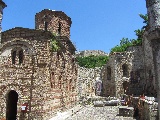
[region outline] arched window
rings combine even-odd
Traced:
[[[16,58],[16,51],[13,51],[12,54],[12,64],[15,64]]]
[[[128,77],[128,68],[127,64],[123,64],[122,67],[123,73],[123,77]]]
[[[18,61],[19,62],[19,64],[22,64],[23,63],[23,58],[24,58],[23,49],[22,48],[14,48],[11,53],[11,57],[12,57],[12,64],[16,64],[17,62],[16,61]],[[18,58],[16,59],[16,58]],[[17,60],[17,59],[19,59]]]
[[[107,67],[107,80],[111,80],[111,67]]]

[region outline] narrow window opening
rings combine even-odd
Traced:
[[[107,80],[111,80],[111,68],[109,67],[107,67]]]
[[[128,77],[128,66],[125,64],[123,64],[122,67],[123,73],[123,77]]]
[[[13,51],[12,54],[12,64],[15,64],[16,56],[16,51]]]
[[[61,24],[59,22],[58,34],[61,35]]]
[[[55,81],[54,72],[52,72],[51,77],[51,88],[55,88]]]
[[[48,29],[48,22],[45,22],[45,31],[49,30]]]
[[[23,62],[23,50],[20,50],[19,53],[19,64],[22,64]]]

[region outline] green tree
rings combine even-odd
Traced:
[[[87,68],[90,68],[101,67],[105,64],[106,64],[109,59],[109,57],[107,56],[98,56],[90,55],[92,56],[82,57],[76,57],[77,61],[79,65],[79,66]]]
[[[147,14],[143,15],[144,14],[139,14],[139,16],[143,19],[143,23],[147,24],[140,29],[138,29],[134,31],[137,37],[137,39],[133,39],[129,40],[128,38],[122,38],[120,41],[120,45],[118,45],[112,48],[110,52],[112,53],[115,52],[122,52],[126,51],[128,47],[133,46],[142,45],[143,34],[147,25],[148,25],[148,15]]]

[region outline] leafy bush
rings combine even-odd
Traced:
[[[56,41],[56,34],[54,32],[52,37],[51,44],[51,48],[53,52],[56,52],[60,50],[60,43],[57,39]]]
[[[101,67],[105,64],[106,64],[109,58],[108,56],[98,56],[90,55],[92,56],[82,57],[78,57],[76,58],[79,65],[79,66],[87,68],[90,68]]]

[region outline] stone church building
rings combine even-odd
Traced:
[[[5,118],[8,120],[12,120],[9,118],[15,118],[17,115],[17,119],[42,120],[46,120],[50,118],[59,110],[64,110],[74,106],[77,100],[77,92],[76,87],[77,81],[77,67],[75,62],[75,58],[74,54],[76,49],[70,40],[70,28],[72,23],[71,18],[67,16],[64,12],[60,11],[54,11],[45,9],[35,15],[35,29],[31,29],[18,27],[10,29],[1,33],[0,50],[0,115],[0,119]],[[1,21],[2,19],[2,11],[6,6],[4,2],[0,0],[1,12]],[[57,47],[60,49],[55,49]]]

